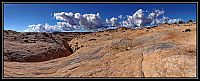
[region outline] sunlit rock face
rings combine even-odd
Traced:
[[[19,62],[10,62],[4,61],[4,77],[67,77],[128,77],[136,78],[161,77],[179,77],[177,78],[186,77],[191,77],[195,78],[197,74],[196,72],[197,70],[196,61],[197,63],[196,54],[196,24],[191,25],[181,24],[173,24],[169,25],[165,24],[157,27],[150,27],[146,28],[134,29],[123,27],[108,30],[99,32],[95,32],[87,34],[81,35],[67,42],[66,47],[69,45],[74,53],[70,55],[65,57],[64,57],[42,62],[29,62],[25,63]],[[38,48],[35,45],[32,49]],[[188,29],[191,31],[183,32]],[[58,36],[55,34],[54,38]],[[7,40],[3,42],[8,42]]]

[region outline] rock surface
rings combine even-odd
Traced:
[[[72,39],[69,43],[74,53],[66,57],[55,59],[49,61],[24,63],[20,62],[10,62],[4,61],[4,77],[197,77],[196,68],[197,70],[196,63],[197,59],[196,58],[196,25],[188,26],[176,26],[163,25],[153,28],[145,28],[133,30],[131,29],[118,29],[119,31],[112,30],[108,31],[92,33],[91,34],[81,35],[77,38]],[[191,29],[191,32],[181,32],[186,29]]]
[[[83,33],[55,33],[57,32],[51,33],[45,33],[25,32],[22,33],[8,30],[5,30],[4,33],[4,60],[6,61],[25,62],[37,62],[46,61],[57,58],[64,57],[71,55],[73,52],[69,45],[68,44],[69,41],[77,36]]]

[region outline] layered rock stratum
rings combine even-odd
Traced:
[[[79,35],[88,33],[90,32],[82,33],[73,33],[61,32],[47,33],[43,32],[39,33],[33,32],[24,32],[22,33],[14,31],[9,30],[5,30],[4,33],[4,60],[7,61],[26,62],[39,62],[46,61],[57,58],[64,57],[71,55],[73,52],[68,43],[70,40],[78,36]]]
[[[4,71],[3,76],[8,78],[11,77],[74,77],[133,77],[131,78],[138,77],[142,78],[149,77],[197,77],[197,64],[196,66],[197,61],[196,56],[197,56],[196,49],[196,23],[190,26],[182,25],[169,25],[165,24],[157,27],[146,28],[132,29],[122,27],[114,30],[110,30],[79,35],[71,40],[67,41],[63,41],[55,39],[61,41],[57,44],[54,40],[51,43],[43,42],[36,42],[35,44],[29,43],[30,44],[21,43],[5,40],[5,34],[4,37],[4,52],[9,48],[13,51],[19,49],[24,50],[29,49],[33,49],[29,52],[41,52],[42,46],[43,45],[49,46],[53,49],[61,48],[62,47],[66,49],[67,45],[72,51],[67,50],[63,51],[54,51],[46,54],[47,58],[60,54],[65,53],[64,57],[59,57],[40,62],[29,62],[29,60],[21,61],[12,60],[14,61],[5,60],[9,57],[4,57]],[[39,59],[34,56],[32,60]],[[66,43],[66,47],[62,45]],[[4,56],[6,56],[7,52],[5,52]],[[53,36],[54,39],[58,36]],[[17,46],[22,45],[22,48]],[[191,31],[184,31],[188,29]],[[54,43],[56,45],[50,45]],[[18,57],[13,56],[17,59]],[[15,52],[16,54],[19,52]]]

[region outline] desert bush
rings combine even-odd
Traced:
[[[193,22],[191,19],[187,22]]]
[[[183,21],[179,21],[179,24],[184,24],[184,22]]]

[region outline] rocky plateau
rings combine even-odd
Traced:
[[[196,27],[196,23],[189,26],[184,24],[174,24],[170,25],[164,24],[157,27],[152,27],[133,29],[122,27],[116,29],[96,32],[70,32],[60,32],[48,33],[40,32],[42,33],[30,32],[18,32],[7,30],[3,31],[4,37],[4,48],[3,52],[4,57],[3,70],[4,78],[23,77],[66,77],[64,78],[74,77],[78,78],[85,77],[93,77],[97,78],[108,77],[129,77],[134,78],[138,77],[142,78],[155,77],[197,77],[197,65],[196,36],[197,32]]]

